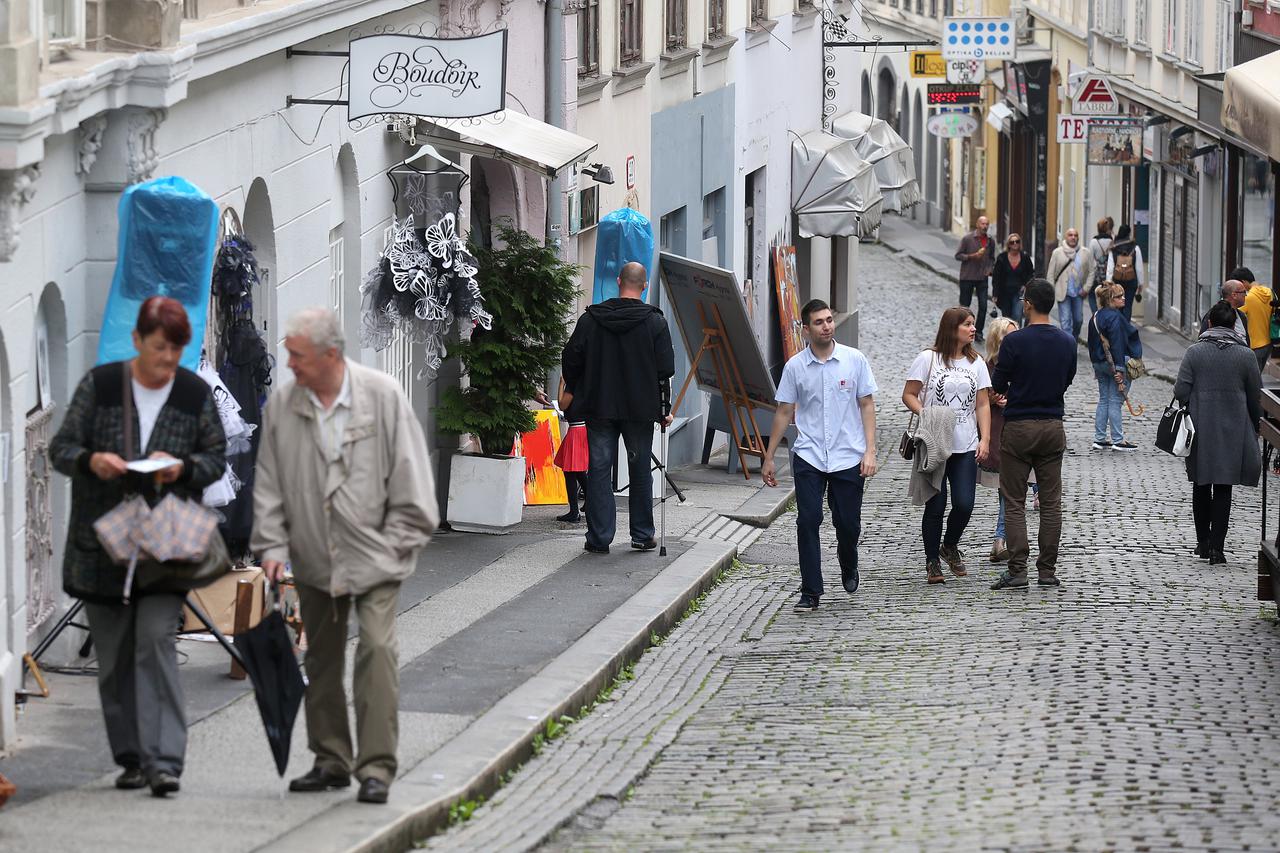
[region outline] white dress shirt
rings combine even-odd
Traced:
[[[332,463],[341,458],[342,452],[344,430],[349,419],[351,407],[350,372],[344,367],[344,377],[340,391],[330,407],[326,409],[316,394],[307,388],[308,396],[316,411],[315,426],[317,432],[317,441],[325,454],[326,460]]]
[[[810,465],[826,473],[845,470],[859,466],[867,449],[867,441],[857,400],[876,394],[877,388],[868,360],[859,350],[837,343],[831,355],[823,362],[807,347],[786,362],[775,399],[780,403],[794,403],[798,437],[792,450]]]

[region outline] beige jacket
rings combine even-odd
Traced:
[[[1067,298],[1069,273],[1068,269],[1074,261],[1074,257],[1078,252],[1081,262],[1078,281],[1082,294],[1086,294],[1092,290],[1095,261],[1091,251],[1085,247],[1078,245],[1074,253],[1064,243],[1056,248],[1052,254],[1046,270],[1048,280],[1054,284],[1056,301],[1061,302]]]
[[[361,594],[382,583],[405,580],[414,571],[417,554],[426,544],[440,521],[432,473],[423,433],[402,390],[390,376],[347,360],[352,407],[343,434],[343,456],[338,475],[329,482],[328,466],[317,438],[314,409],[306,391],[291,381],[273,393],[265,413],[254,486],[254,528],[250,545],[262,560],[290,561],[297,582],[326,591],[333,597]]]

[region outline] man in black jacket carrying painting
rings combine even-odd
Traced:
[[[586,309],[563,351],[562,370],[567,390],[582,402],[588,432],[589,462],[586,491],[587,532],[584,550],[607,554],[616,530],[616,507],[611,481],[620,436],[625,444],[628,459],[630,534],[632,548],[644,551],[655,549],[650,458],[655,422],[671,423],[671,415],[662,408],[674,369],[674,351],[665,317],[660,309],[641,301],[648,277],[644,266],[634,262],[624,265],[618,278],[619,296]]]

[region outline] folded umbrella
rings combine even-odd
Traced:
[[[282,615],[278,595],[272,612],[255,627],[235,637],[235,647],[239,660],[254,686],[255,696],[279,775],[283,776],[287,767],[293,726],[304,695],[306,685],[296,659],[293,643]]]

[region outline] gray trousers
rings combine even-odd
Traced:
[[[164,771],[180,777],[183,768],[187,733],[176,651],[176,633],[184,598],[177,594],[159,594],[139,597],[132,605],[89,603],[85,605],[99,667],[98,686],[109,743],[115,762],[122,767],[140,767],[146,771]]]

